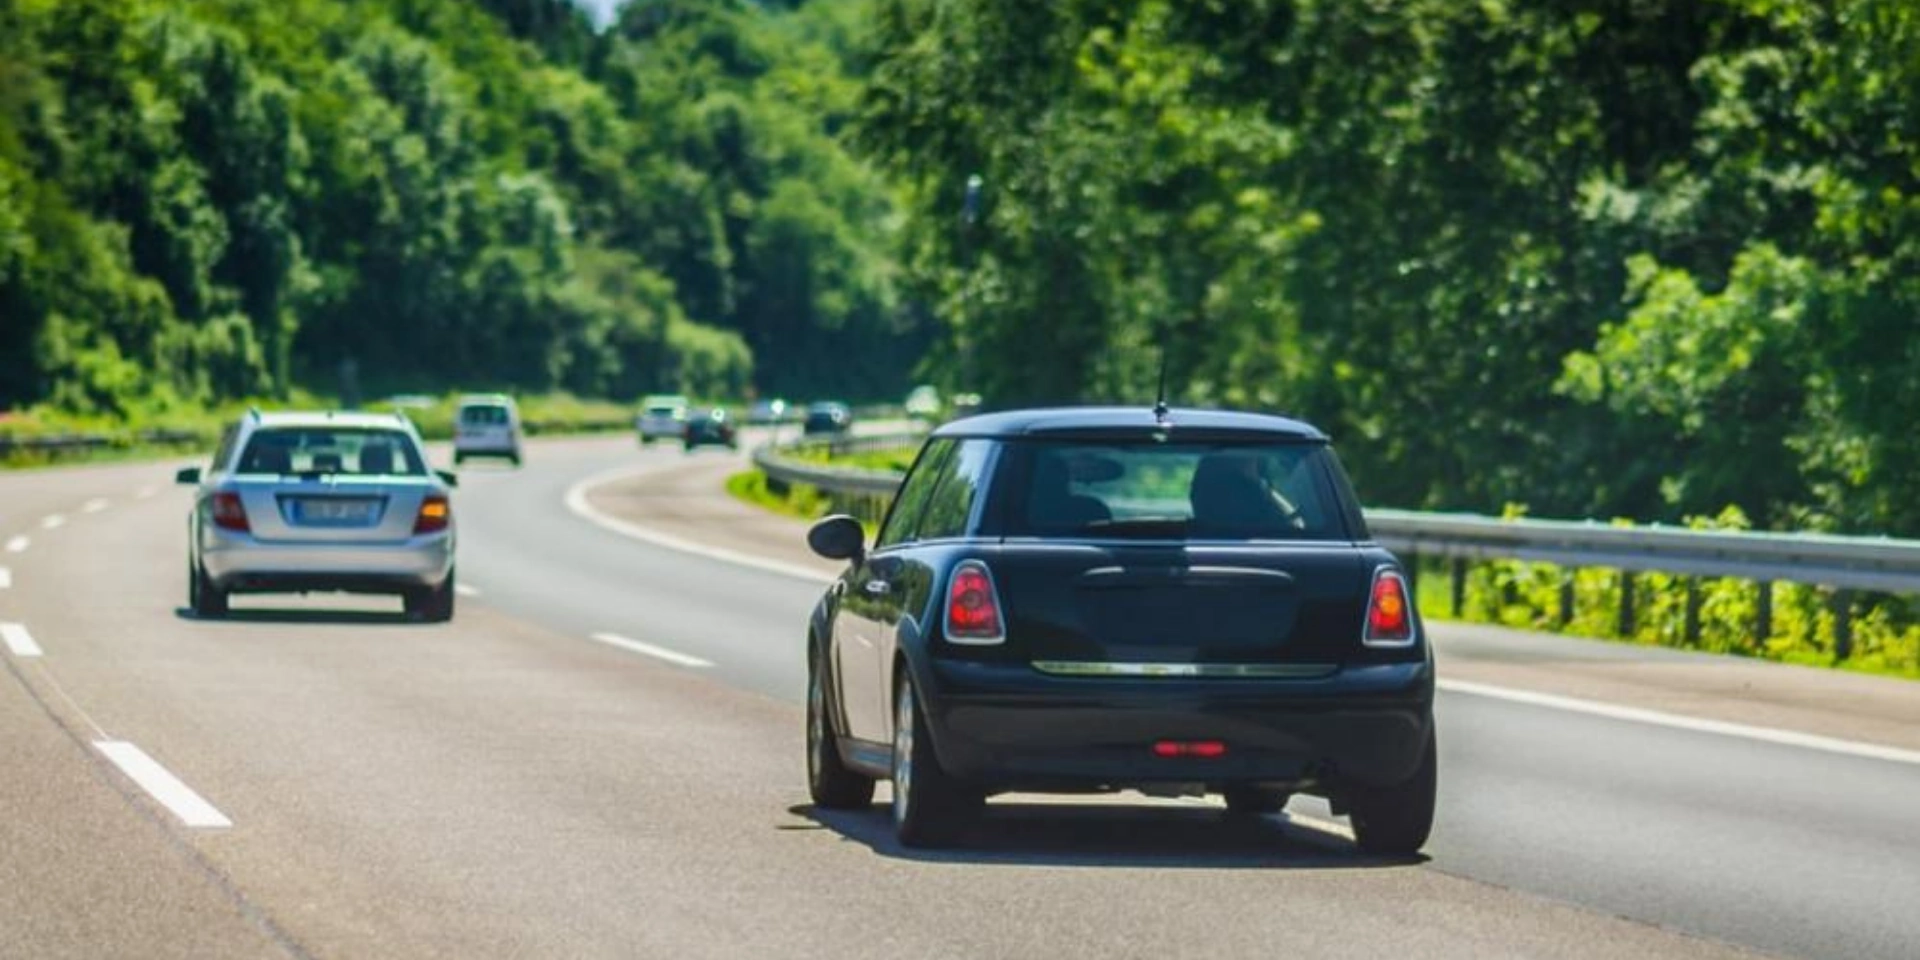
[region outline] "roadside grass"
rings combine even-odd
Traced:
[[[1845,595],[1828,589],[1789,583],[1773,584],[1770,637],[1758,640],[1759,590],[1751,581],[1697,577],[1643,572],[1634,576],[1635,615],[1631,631],[1623,633],[1618,622],[1623,579],[1618,571],[1603,569],[1572,570],[1573,616],[1562,624],[1559,599],[1570,572],[1557,565],[1519,561],[1486,561],[1468,565],[1461,609],[1454,610],[1450,574],[1446,560],[1420,562],[1416,578],[1417,603],[1423,616],[1433,620],[1488,624],[1617,642],[1656,646],[1920,680],[1920,611],[1911,599],[1881,595]],[[1840,604],[1847,603],[1851,627],[1850,648],[1843,651],[1838,628]],[[1697,593],[1695,629],[1688,635],[1688,589]]]
[[[726,483],[727,493],[744,502],[780,514],[806,520],[816,520],[834,513],[849,513],[860,520],[870,538],[877,533],[879,517],[866,515],[871,511],[862,509],[860,504],[837,502],[835,498],[812,486],[801,484],[792,484],[783,492],[772,489],[765,473],[757,469],[749,469],[730,476]]]
[[[338,398],[297,390],[287,399],[239,400],[212,405],[160,404],[121,416],[77,414],[39,406],[0,414],[0,470],[157,459],[198,454],[210,449],[222,429],[256,406],[263,410],[340,408]],[[631,425],[632,406],[614,401],[582,398],[563,393],[515,396],[530,433],[543,435],[629,429]],[[362,409],[375,412],[398,411],[405,413],[428,440],[450,439],[461,392],[408,399],[397,405],[388,398],[365,404]]]

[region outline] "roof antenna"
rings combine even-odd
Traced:
[[[1157,420],[1164,422],[1168,419],[1170,411],[1167,401],[1167,395],[1166,391],[1167,379],[1168,355],[1164,342],[1161,347],[1157,396],[1153,410],[1155,416]]]

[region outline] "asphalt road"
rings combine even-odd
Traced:
[[[1257,825],[1226,824],[1212,806],[1167,802],[999,802],[965,850],[928,856],[892,845],[881,813],[817,816],[806,805],[801,759],[802,628],[819,586],[805,579],[686,554],[591,525],[565,506],[569,489],[614,467],[678,469],[687,457],[618,439],[536,443],[524,470],[468,468],[457,496],[462,581],[475,589],[450,625],[407,624],[384,598],[240,598],[233,619],[201,623],[182,613],[185,492],[167,485],[172,464],[0,474],[0,546],[0,567],[0,624],[16,624],[0,651],[0,957],[678,957],[1147,956],[1714,957],[1764,953],[1816,957],[1913,957],[1920,951],[1920,766],[1459,693],[1442,695],[1442,814],[1428,861],[1390,862],[1360,856],[1310,803]],[[142,785],[101,744],[128,744],[178,784]],[[1592,645],[1554,641],[1570,660]]]

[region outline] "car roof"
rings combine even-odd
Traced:
[[[256,426],[265,429],[304,428],[391,429],[413,431],[413,423],[400,413],[376,413],[345,411],[276,411],[272,412],[257,412],[251,415]]]
[[[1326,435],[1316,427],[1296,419],[1264,413],[1172,407],[1162,419],[1149,407],[1084,406],[1024,409],[983,414],[950,422],[935,430],[934,437],[1016,437],[1062,433],[1150,432],[1164,426],[1175,439],[1184,431],[1199,433],[1261,434],[1296,440],[1326,441]]]
[[[512,397],[504,394],[472,394],[463,396],[459,401],[459,406],[501,406],[512,407],[516,405]]]

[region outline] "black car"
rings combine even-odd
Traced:
[[[926,441],[869,550],[856,520],[830,516],[808,533],[814,551],[850,564],[817,605],[809,626],[808,769],[812,798],[820,808],[864,808],[880,778],[894,782],[892,817],[900,842],[912,846],[947,844],[988,795],[1010,791],[1079,792],[1136,788],[1158,793],[1219,793],[1233,814],[1277,813],[1292,792],[1322,795],[1351,820],[1361,848],[1405,855],[1426,843],[1434,813],[1436,772],[1432,660],[1403,566],[1371,538],[1351,488],[1324,434],[1305,423],[1273,416],[1215,411],[1078,408],[999,413],[948,423]]]
[[[716,407],[708,411],[691,415],[686,422],[683,440],[685,449],[690,451],[704,445],[719,445],[731,448],[737,447],[737,433],[734,421],[724,408]]]
[[[851,411],[845,404],[834,402],[820,402],[809,405],[803,421],[803,435],[837,435],[845,433],[851,429],[852,423]]]

